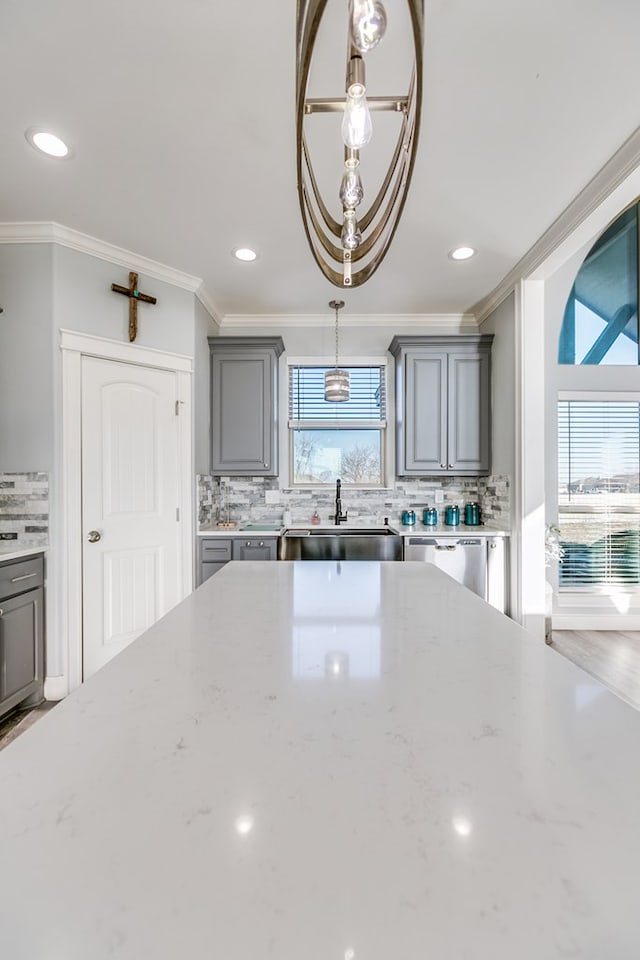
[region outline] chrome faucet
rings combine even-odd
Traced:
[[[336,485],[335,516],[335,524],[337,525],[347,520],[347,512],[342,513],[341,495],[341,480],[337,478]]]

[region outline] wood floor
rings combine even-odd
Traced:
[[[594,677],[635,708],[640,710],[640,632],[592,631],[563,631],[553,631],[551,648],[566,657]]]
[[[57,704],[55,701],[45,701],[38,706],[24,710],[17,710],[0,721],[0,750],[6,747],[22,733],[36,722]]]

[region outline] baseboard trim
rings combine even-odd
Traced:
[[[68,685],[66,676],[54,676],[45,678],[44,685],[44,694],[45,700],[58,701],[64,699],[68,693]]]

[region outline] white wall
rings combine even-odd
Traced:
[[[56,329],[63,328],[128,342],[128,319],[129,299],[110,290],[112,282],[128,287],[128,270],[114,264],[66,247],[54,245],[54,322]],[[194,295],[190,292],[167,283],[140,275],[139,282],[140,290],[158,298],[157,305],[138,303],[138,345],[193,357],[194,339]]]
[[[54,447],[52,400],[53,390],[53,335],[52,318],[53,258],[51,244],[0,245],[0,305],[5,310],[0,316],[0,464],[3,471],[12,472],[35,471],[51,471],[53,467]]]
[[[481,333],[494,335],[491,361],[492,387],[492,474],[506,476],[513,482],[515,471],[515,357],[515,296],[511,293],[482,324]]]
[[[207,337],[217,335],[218,330],[217,326],[200,302],[196,298],[194,318],[195,322],[193,351],[194,363],[194,384],[193,399],[194,421],[194,474],[208,474],[210,467],[209,435],[210,423],[209,351]],[[197,512],[197,504],[194,496],[194,504]]]

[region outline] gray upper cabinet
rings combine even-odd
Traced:
[[[278,359],[285,349],[281,337],[221,337],[209,339],[211,367],[211,475],[228,475],[275,476],[278,472],[277,415],[278,380]]]
[[[397,475],[431,476],[436,475],[480,475],[489,473],[491,448],[490,369],[492,335],[465,335],[461,336],[395,336],[389,348],[396,361],[396,433]]]

